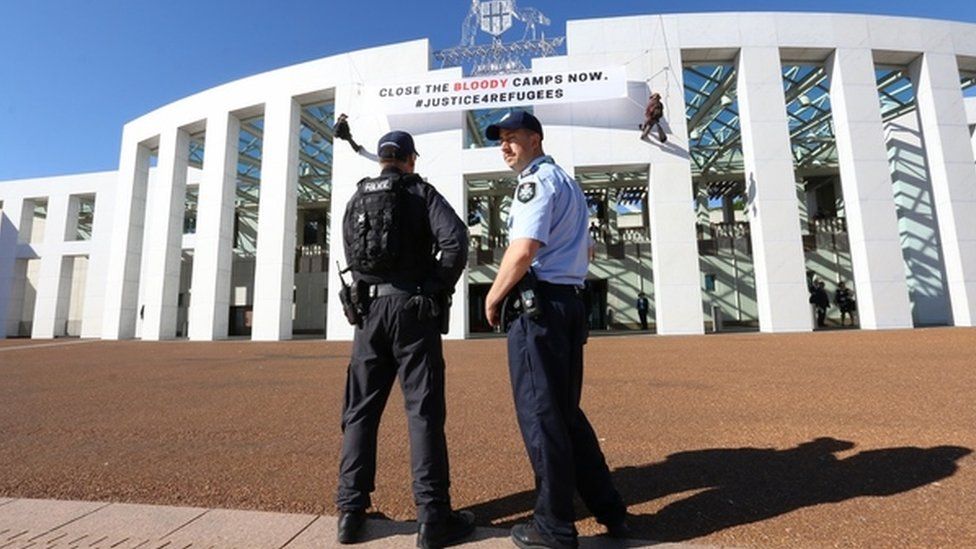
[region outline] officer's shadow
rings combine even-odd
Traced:
[[[840,459],[834,454],[856,447],[852,442],[825,437],[800,444],[792,449],[748,448],[708,449],[671,454],[665,461],[636,467],[624,467],[613,471],[613,480],[628,506],[689,492],[693,493],[666,505],[654,514],[632,516],[631,525],[636,539],[678,542],[700,537],[734,526],[765,520],[800,508],[865,496],[887,496],[908,491],[953,475],[958,468],[957,461],[973,451],[967,447],[939,446],[931,448],[901,447],[865,451]],[[480,524],[492,523],[495,527],[511,527],[533,509],[535,492],[526,491],[472,506]],[[589,512],[577,501],[577,517],[590,517]]]

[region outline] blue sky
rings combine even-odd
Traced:
[[[0,0],[0,180],[117,169],[122,124],[153,109],[209,87],[256,73],[346,51],[426,37],[436,50],[459,42],[460,26],[470,4],[469,0],[451,0],[399,2],[390,1],[280,0],[275,2],[247,0]],[[915,16],[976,22],[976,3],[971,0],[807,1],[744,0],[738,3],[697,0],[674,2],[623,0],[572,2],[564,0],[519,0],[520,5],[536,7],[554,20],[550,35],[562,35],[567,20],[632,14],[716,11],[798,11],[851,12]]]

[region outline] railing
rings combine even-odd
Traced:
[[[501,235],[492,235],[486,236],[478,235],[474,235],[469,238],[469,248],[473,250],[477,249],[482,250],[505,249],[510,242],[506,233]]]
[[[736,246],[736,241],[743,240],[745,244],[747,253],[751,254],[750,224],[746,222],[724,222],[705,225],[700,223],[696,225],[699,255],[716,255],[722,248],[728,248],[731,252]]]
[[[818,233],[843,234],[847,234],[846,218],[842,217],[820,217],[811,219],[808,223],[808,231],[812,234]]]
[[[617,229],[619,240],[623,242],[638,243],[645,243],[650,242],[650,230],[643,227],[634,227],[630,228]]]
[[[303,272],[305,273],[318,272],[327,272],[329,268],[328,261],[328,247],[318,244],[313,244],[296,247],[295,252],[295,273]]]
[[[296,248],[296,255],[299,257],[304,257],[315,256],[328,255],[328,250],[323,245],[317,244],[312,244],[310,245],[304,245]]]
[[[494,263],[494,250],[504,250],[508,245],[508,239],[507,235],[494,235],[488,236],[474,235],[469,238],[469,250],[468,267],[474,267],[484,265],[490,265]]]
[[[729,239],[748,238],[750,235],[750,224],[747,222],[723,222],[721,223],[713,223],[708,225],[700,224],[696,224],[697,236],[698,240],[720,239]]]
[[[724,249],[730,252],[735,249],[750,255],[752,251],[750,222],[739,222],[696,224],[699,255],[715,255]],[[627,245],[632,244],[642,245],[650,242],[649,230],[645,226],[619,229],[591,230],[590,236],[594,238],[598,255],[611,259],[625,259],[629,252]],[[803,235],[803,243],[805,251],[816,251],[818,236],[832,239],[829,245],[836,248],[836,240],[847,233],[846,219],[842,217],[822,217],[809,222],[810,235]],[[470,236],[470,247],[469,266],[489,265],[496,262],[494,251],[502,250],[508,246],[508,235],[478,236]],[[825,243],[821,247],[825,247],[829,244]]]

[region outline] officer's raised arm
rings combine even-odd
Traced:
[[[342,112],[338,117],[334,125],[333,130],[334,136],[339,139],[347,141],[356,153],[363,157],[378,163],[380,158],[355,141],[352,136],[348,120],[348,116]]]

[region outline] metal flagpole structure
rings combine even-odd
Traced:
[[[442,67],[459,66],[470,67],[469,75],[474,76],[527,72],[526,58],[553,56],[564,43],[565,37],[547,38],[544,32],[537,34],[537,26],[549,26],[552,22],[540,11],[532,7],[519,8],[514,0],[472,0],[470,10],[462,25],[461,42],[458,46],[434,52],[434,58],[440,62]],[[522,38],[514,42],[504,42],[501,37],[504,33],[512,28],[514,19],[520,21],[526,26]],[[491,36],[491,43],[476,44],[476,38],[479,30]]]

